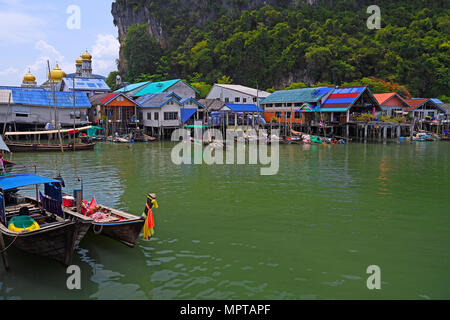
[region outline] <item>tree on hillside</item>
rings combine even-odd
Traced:
[[[157,70],[162,58],[162,50],[158,42],[148,32],[148,24],[144,25],[132,25],[128,30],[124,43],[123,50],[124,56],[127,62],[128,70],[125,78],[132,83],[140,74],[149,74],[151,75],[157,73]]]

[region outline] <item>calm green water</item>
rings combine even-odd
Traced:
[[[124,145],[99,144],[94,152],[81,152],[73,154],[16,154],[14,160],[24,165],[38,164],[38,173],[53,177],[60,170],[70,191],[77,186],[74,176],[83,176],[86,199],[95,195],[98,202],[140,215],[144,209],[146,192],[157,192],[160,208],[155,211],[156,235],[150,242],[140,239],[136,248],[131,249],[109,239],[92,235],[85,238],[72,261],[82,268],[82,291],[70,291],[66,289],[67,274],[60,264],[12,249],[7,252],[13,272],[5,273],[0,265],[0,298],[7,299],[329,299],[450,299],[450,200],[448,195],[450,143],[432,142],[428,143],[375,145],[353,144],[329,147],[292,145],[280,146],[280,170],[277,176],[260,176],[259,166],[238,165],[220,166],[175,166],[170,159],[172,143]],[[366,286],[366,268],[376,264],[381,268],[382,290],[369,291]]]

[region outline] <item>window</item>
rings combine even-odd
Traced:
[[[160,113],[156,112],[154,114],[154,120],[159,120],[159,114]]]
[[[178,113],[176,112],[164,112],[164,120],[178,120]]]
[[[257,98],[253,98],[253,102],[257,102]]]
[[[292,105],[292,103],[287,103],[287,107],[291,107]]]
[[[282,104],[281,103],[277,103],[276,102],[275,107],[282,107]]]
[[[275,115],[276,118],[281,118],[281,112],[276,112]]]
[[[235,102],[240,102],[240,98],[238,97],[236,97],[235,100]]]
[[[296,120],[297,119],[301,119],[302,117],[301,112],[295,112],[294,116]]]
[[[225,99],[226,104],[227,103],[229,103],[229,98],[227,96]]]
[[[246,103],[247,101],[247,99],[245,98],[243,98],[243,103]]]
[[[290,119],[291,117],[291,112],[286,112],[285,114],[287,119]]]
[[[151,118],[151,112],[148,112],[147,115],[147,120],[151,120],[152,116]]]
[[[18,117],[28,117],[28,114],[20,113],[16,113],[15,116]]]

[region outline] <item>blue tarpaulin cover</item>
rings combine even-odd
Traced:
[[[0,189],[4,190],[8,190],[25,186],[40,184],[49,183],[60,183],[60,181],[40,176],[33,174],[13,174],[15,175],[0,176]]]
[[[260,108],[253,104],[224,104],[233,111],[236,112],[263,112],[264,110]]]
[[[184,123],[190,119],[197,111],[197,109],[185,108],[183,109],[181,109],[181,116],[183,123]]]

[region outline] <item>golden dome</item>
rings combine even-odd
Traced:
[[[24,76],[23,81],[25,83],[34,83],[36,80],[35,76],[32,73],[31,75],[31,71],[30,71]]]
[[[81,58],[84,60],[90,60],[92,59],[92,55],[88,53],[87,49],[86,52],[81,55]]]
[[[62,80],[66,75],[66,73],[62,70],[59,67],[57,63],[56,66],[50,73],[51,75],[51,80],[58,82]]]
[[[76,64],[82,64],[83,59],[81,58],[83,57],[79,57],[76,61]]]

